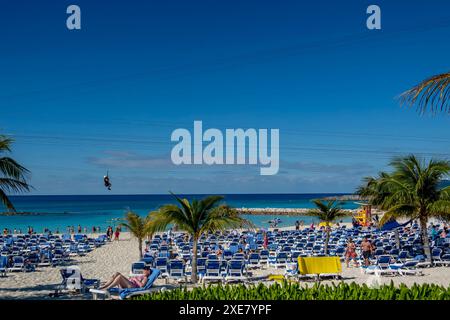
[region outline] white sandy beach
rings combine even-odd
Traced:
[[[130,271],[131,264],[139,260],[137,241],[128,234],[124,232],[121,236],[121,241],[109,243],[95,250],[83,257],[76,257],[74,263],[80,266],[82,274],[85,278],[98,278],[103,282],[107,280],[113,273],[118,272],[128,275]],[[50,299],[49,294],[54,292],[54,287],[62,281],[59,272],[59,268],[46,267],[30,273],[8,273],[7,278],[0,278],[0,299]],[[381,283],[389,284],[391,280],[396,284],[404,283],[409,286],[415,283],[430,283],[450,286],[450,267],[439,267],[435,268],[423,268],[424,276],[382,276]],[[347,282],[366,283],[371,280],[371,276],[362,274],[359,268],[346,268],[343,263],[343,281]],[[284,269],[267,268],[262,270],[253,271],[253,276],[258,278],[266,276],[270,274],[284,274]],[[58,299],[73,299],[90,298],[89,294],[84,296],[78,295],[63,295]],[[155,284],[157,286],[166,286],[164,279],[158,279]],[[327,280],[322,283],[329,283],[342,280]],[[312,281],[304,282],[308,285],[313,283]]]

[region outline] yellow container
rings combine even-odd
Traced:
[[[339,257],[298,257],[298,261],[299,273],[303,275],[308,274],[338,274],[342,273],[342,267],[341,262]]]

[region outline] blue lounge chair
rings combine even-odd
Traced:
[[[365,273],[370,274],[383,275],[387,274],[392,275],[398,273],[398,269],[394,268],[391,267],[392,256],[388,255],[380,255],[378,257],[375,265],[369,266],[365,269]]]
[[[14,256],[12,260],[12,264],[9,268],[8,271],[12,272],[17,271],[24,272],[26,271],[25,266],[25,261],[24,257],[20,256]]]
[[[182,281],[187,282],[187,278],[186,278],[184,265],[183,260],[179,260],[178,259],[174,260],[170,260],[168,266],[168,278],[166,279],[172,279],[178,282]]]
[[[260,251],[260,264],[266,264],[266,266],[269,262],[269,251],[264,249]]]
[[[393,264],[389,265],[392,270],[396,270],[400,275],[423,275],[422,271],[418,268],[418,261],[416,260],[410,260],[402,263]]]
[[[152,266],[154,261],[154,260],[153,256],[145,255],[141,260],[141,262],[144,262],[146,266]]]
[[[205,258],[198,258],[197,261],[197,273],[200,278],[201,278],[205,275],[206,271],[206,263],[207,259]]]
[[[245,264],[244,261],[240,260],[232,260],[228,262],[228,266],[227,273],[225,277],[225,282],[234,281],[245,281],[248,279],[247,278],[244,273],[245,268]]]
[[[443,250],[440,248],[433,248],[431,255],[432,255],[432,259],[433,263],[435,266],[442,265],[444,264],[442,259],[441,257]]]
[[[260,255],[257,253],[250,253],[248,260],[248,265],[254,267],[258,267],[260,262]]]
[[[202,277],[202,282],[209,281],[222,281],[223,279],[222,275],[221,274],[221,265],[219,260],[207,260],[205,266],[206,268],[204,277]]]
[[[134,296],[145,294],[153,292],[155,288],[152,287],[157,278],[160,276],[161,272],[160,270],[151,268],[151,274],[146,283],[144,287],[138,288],[133,288],[121,289],[111,288],[110,290],[106,290],[90,289],[90,291],[93,295],[93,300],[97,300],[99,295],[108,298],[117,298],[123,300],[130,298]]]
[[[155,268],[159,269],[161,272],[163,276],[167,276],[167,267],[168,261],[167,257],[158,257],[155,262]]]
[[[6,256],[0,256],[0,276],[4,277],[6,276],[7,268],[7,264],[8,260]]]
[[[86,279],[82,277],[80,269],[78,266],[71,266],[60,269],[60,273],[62,278],[62,282],[56,288],[54,296],[58,296],[63,290],[76,291],[85,292],[92,287],[97,288],[100,284],[100,280],[96,279]]]
[[[230,251],[228,250],[224,250],[226,251],[223,251],[222,257],[224,261],[225,260],[228,261],[232,259],[233,255],[234,254]]]
[[[131,277],[134,276],[138,276],[143,274],[144,269],[146,265],[145,262],[135,262],[137,263],[132,263],[130,275]]]

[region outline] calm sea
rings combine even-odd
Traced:
[[[39,233],[46,227],[54,231],[57,227],[60,232],[65,232],[68,226],[81,226],[91,230],[93,226],[100,226],[103,230],[109,225],[115,225],[115,218],[122,218],[127,211],[131,210],[141,215],[145,215],[163,205],[169,203],[176,203],[171,195],[72,195],[70,196],[15,196],[11,198],[16,207],[17,211],[35,213],[31,215],[0,216],[0,228],[16,229],[25,232],[30,225]],[[337,194],[231,194],[225,196],[224,202],[233,207],[262,208],[309,208],[314,207],[310,200]],[[245,216],[260,227],[268,227],[268,220],[278,217],[282,220],[279,227],[292,225],[301,218],[294,216],[253,216]],[[358,206],[353,202],[346,202],[344,208],[352,209]],[[317,219],[309,217],[303,217],[300,219],[309,224]],[[181,196],[190,199],[204,197],[201,195],[188,195]]]

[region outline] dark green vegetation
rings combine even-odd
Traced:
[[[281,284],[276,283],[270,286],[266,286],[262,284],[247,286],[242,284],[238,285],[221,285],[202,287],[198,287],[188,291],[185,287],[146,295],[136,298],[140,300],[450,300],[450,288],[447,288],[432,284],[413,285],[411,288],[404,285],[394,286],[393,283],[372,289],[365,285],[341,283],[337,285],[328,285],[316,284],[310,287],[297,283],[284,282]]]

